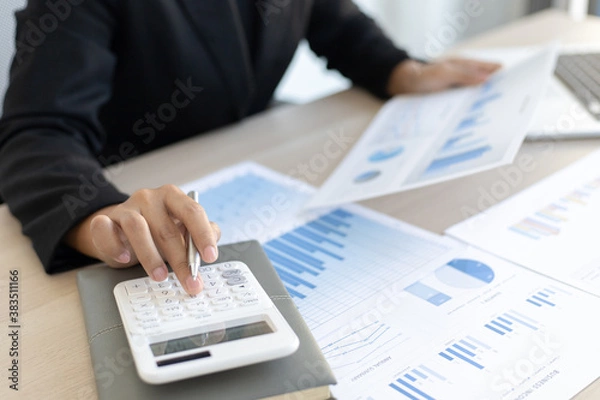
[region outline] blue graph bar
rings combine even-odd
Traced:
[[[289,283],[289,284],[293,284],[293,286],[303,285],[313,290],[316,286],[313,284],[284,270],[280,268],[275,267],[276,270],[281,279]]]
[[[316,230],[326,234],[332,233],[337,235],[341,237],[345,237],[348,236],[344,233],[324,225],[321,223],[317,221],[312,221],[306,225]]]
[[[331,213],[331,214],[341,218],[348,218],[353,216],[353,214],[344,210],[340,209],[337,209],[332,212]]]
[[[546,288],[542,290],[544,290],[544,291],[550,294],[555,294],[555,292],[549,289]]]
[[[512,329],[496,321],[491,321],[491,323],[495,325],[495,326],[508,332],[512,332]]]
[[[537,323],[539,322],[535,320],[513,309],[511,309],[510,312],[515,315],[516,315],[522,319],[528,321],[532,323]]]
[[[351,225],[345,222],[341,221],[338,220],[328,215],[323,216],[318,219],[331,225],[332,225],[337,228],[342,227],[350,227]]]
[[[302,299],[304,299],[306,296],[303,294],[293,289],[286,286],[286,288],[291,297],[296,297]]]
[[[435,400],[434,398],[428,395],[419,389],[407,382],[402,379],[397,379],[397,382],[403,385],[417,394],[421,396],[427,400]]]
[[[454,155],[442,158],[436,159],[431,163],[427,169],[427,172],[430,172],[445,168],[481,157],[483,154],[492,149],[492,147],[488,145]]]
[[[424,365],[420,365],[419,367],[426,372],[431,375],[443,381],[447,380],[446,379],[445,377],[432,370]]]
[[[501,335],[505,335],[505,332],[501,331],[498,329],[488,324],[485,324],[484,326],[489,329]]]
[[[493,101],[501,97],[501,93],[498,92],[493,94],[480,98],[472,104],[471,109],[473,111],[482,108],[488,103]]]
[[[312,244],[289,233],[282,235],[281,238],[299,247],[303,248],[303,249],[312,253],[315,252],[320,252],[324,254],[328,255],[340,261],[344,259],[344,258],[340,256],[318,246]]]
[[[407,374],[404,375],[406,378],[413,382],[415,382],[417,379],[412,376],[411,375],[407,373]]]
[[[267,245],[272,247],[279,251],[320,270],[324,270],[323,266],[324,262],[316,258],[306,254],[283,243],[278,240],[272,240],[267,243]]]
[[[477,347],[470,343],[466,341],[461,339],[462,340],[459,340],[460,343],[474,350],[478,348]]]
[[[405,292],[406,291],[436,306],[438,306],[450,300],[451,297],[432,288],[420,282],[415,282],[415,283],[405,288]]]
[[[462,134],[457,136],[452,137],[448,139],[442,148],[442,150],[448,150],[453,147],[456,143],[467,137],[469,137],[473,135],[472,131],[471,133]]]
[[[465,337],[471,341],[471,342],[475,343],[480,346],[488,350],[492,349],[491,348],[491,347],[484,343],[471,336],[467,336]]]
[[[530,299],[527,299],[526,301],[538,307],[542,307],[542,305]]]
[[[393,383],[392,383],[388,385],[407,397],[412,400],[420,400],[420,399],[403,389]]]
[[[528,323],[523,320],[512,315],[504,313],[506,314],[504,314],[507,318],[511,319],[516,322],[533,330],[537,330],[537,327],[533,325]]]
[[[539,290],[538,294],[544,297],[548,298],[549,296],[549,295],[540,291]]]
[[[443,352],[440,352],[439,355],[448,360],[451,361],[454,359]]]
[[[467,357],[466,357],[450,348],[447,348],[446,351],[460,359],[474,366],[479,369],[484,369],[484,367],[473,360]]]
[[[285,257],[274,251],[270,250],[267,243],[264,247],[265,252],[270,260],[274,263],[278,264],[291,270],[297,273],[307,272],[315,276],[319,273],[315,271],[296,262]]]
[[[476,354],[472,352],[457,344],[453,344],[452,348],[453,347],[458,350],[461,351],[471,357],[475,357]]]
[[[498,317],[496,318],[505,324],[510,325],[511,325],[514,323],[502,317]]]
[[[546,304],[553,307],[555,306],[555,304],[536,295],[533,295],[532,298],[538,301]]]
[[[427,376],[421,372],[416,369],[412,369],[414,370],[410,371],[419,377],[423,379],[427,379]]]
[[[527,237],[535,240],[539,240],[540,238],[540,236],[533,234],[530,233],[522,229],[518,228],[514,226],[512,226],[508,229],[516,233],[523,235]]]
[[[478,114],[464,119],[461,121],[456,129],[456,131],[462,130],[474,127],[478,125],[481,121],[480,119],[482,115]]]
[[[329,243],[335,246],[340,248],[344,248],[344,245],[340,243],[327,238],[315,233],[308,229],[304,227],[300,227],[293,231],[303,236],[320,244],[325,243]]]

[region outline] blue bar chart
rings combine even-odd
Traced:
[[[410,234],[345,208],[334,209],[318,214],[308,214],[301,218],[296,217],[311,193],[264,175],[259,171],[249,171],[213,185],[200,192],[200,200],[210,218],[219,224],[223,233],[222,243],[232,242],[254,238],[263,238],[263,248],[310,328],[315,328],[358,304],[392,279],[399,279],[412,272],[420,265],[445,253],[449,248],[436,242]]]

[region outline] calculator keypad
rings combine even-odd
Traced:
[[[181,286],[173,272],[169,274],[168,279],[163,282],[155,282],[146,277],[126,282],[125,287],[128,297],[130,313],[134,317],[129,319],[129,329],[151,332],[168,331],[170,324],[189,318],[201,320],[243,307],[263,307],[268,302],[261,302],[262,296],[267,296],[257,284],[251,283],[255,280],[245,264],[237,262],[228,262],[210,266],[202,266],[199,271],[204,283],[204,289],[200,294],[193,296],[188,295]]]

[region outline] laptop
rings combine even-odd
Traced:
[[[600,137],[600,41],[599,43],[563,47],[557,60],[555,73],[551,80],[545,96],[538,108],[530,127],[527,139],[531,140],[542,139],[559,139],[595,137]],[[467,57],[499,62],[506,66],[510,66],[537,51],[540,47],[509,47],[505,48],[491,48],[465,51],[460,54]]]

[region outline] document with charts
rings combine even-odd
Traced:
[[[516,154],[524,138],[537,106],[545,91],[554,67],[556,55],[556,45],[542,50],[519,63],[496,73],[485,83],[477,87],[464,88],[440,93],[412,96],[398,96],[388,101],[354,147],[310,201],[306,207],[315,208],[352,202],[423,186],[467,175],[511,162]]]
[[[438,236],[362,207],[354,205],[306,212],[302,205],[315,192],[311,187],[254,164],[246,163],[222,171],[184,186],[184,190],[196,189],[210,218],[221,225],[224,243],[253,238],[258,238],[333,369],[339,382],[332,390],[337,399],[436,399],[493,400],[571,398],[600,375],[600,364],[594,359],[600,350],[600,327],[583,310],[600,306],[599,298],[465,245],[448,237]]]
[[[594,294],[600,296],[600,253],[598,249],[600,234],[600,153],[596,151],[588,156],[486,211],[448,229],[446,233],[463,241],[538,272],[570,284]]]

